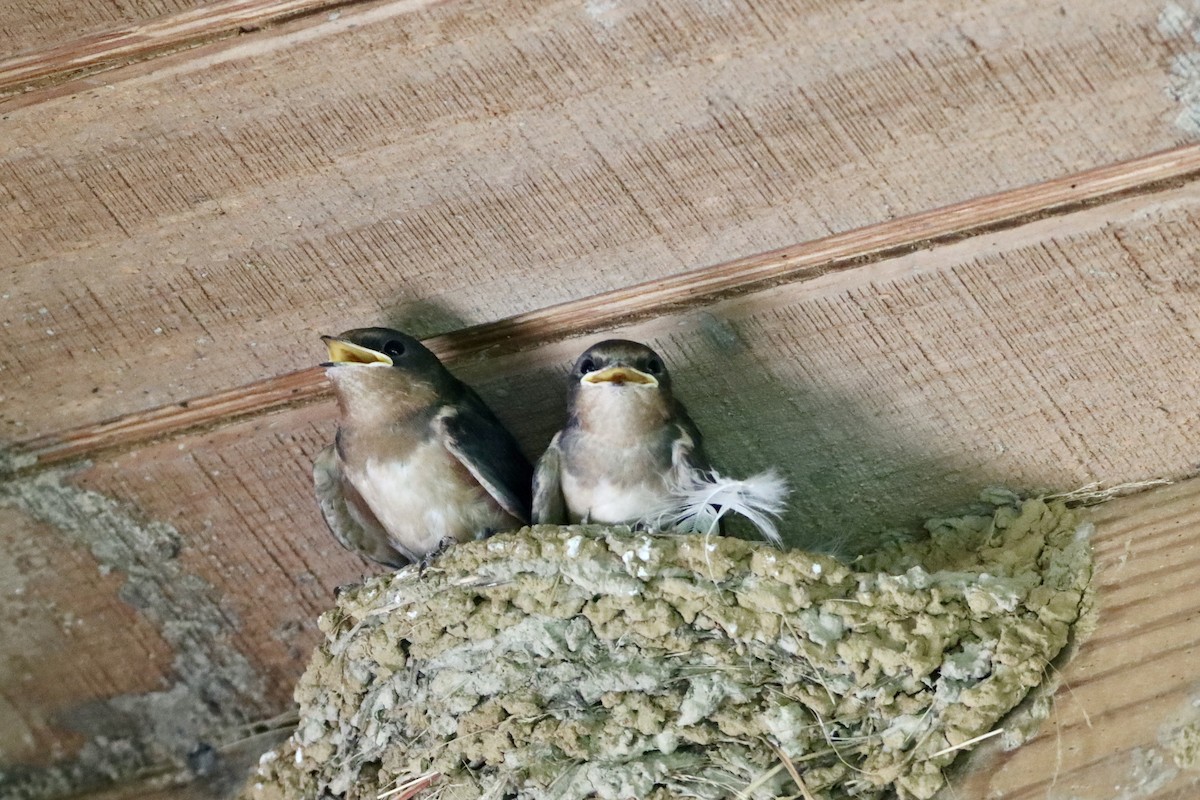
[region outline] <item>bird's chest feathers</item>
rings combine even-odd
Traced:
[[[569,471],[563,471],[561,485],[564,500],[571,522],[585,521],[612,524],[633,524],[665,505],[670,498],[663,475],[647,472],[640,479],[628,480],[614,480],[608,477],[595,478],[591,476],[582,477]]]
[[[609,523],[632,523],[663,504],[668,497],[667,476],[671,466],[671,441],[674,429],[661,409],[647,401],[622,397],[606,388],[598,390],[596,399],[580,409],[584,423],[570,432],[566,450],[569,454],[562,465],[561,482],[563,496],[572,518]]]
[[[410,448],[406,454],[369,456],[346,467],[346,474],[390,536],[410,549],[420,551],[422,542],[428,542],[427,550],[432,549],[443,539],[468,540],[480,532],[498,527],[504,516],[490,496],[473,478],[462,464],[434,437]]]

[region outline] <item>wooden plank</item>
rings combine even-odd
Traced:
[[[751,292],[771,284],[808,279],[892,255],[967,236],[1134,191],[1148,191],[1172,181],[1193,177],[1200,168],[1200,145],[1190,145],[1162,153],[927,212],[789,247],[612,291],[433,338],[426,343],[446,362],[485,353],[492,356],[587,332],[598,331],[655,314],[710,303],[719,298]],[[18,443],[12,451],[20,459],[31,459],[42,466],[216,424],[238,416],[262,413],[328,395],[328,385],[320,368],[309,368],[221,392]]]
[[[0,9],[0,64],[5,64],[16,55],[50,48],[68,41],[190,9],[202,4],[202,0],[133,0],[129,2],[113,3],[102,0],[29,0],[21,3],[6,3]]]
[[[166,770],[154,775],[146,776],[86,795],[86,800],[228,800],[236,794],[252,771],[262,753],[285,740],[291,731],[289,727],[282,727],[276,730],[247,737],[243,740],[220,749],[216,754],[207,774],[199,777],[183,772]],[[294,719],[289,723],[294,726]]]
[[[132,26],[110,30],[57,43],[0,61],[0,98],[44,86],[53,86],[109,69],[196,47],[202,44],[259,30],[265,27],[350,5],[360,0],[227,0],[221,2],[146,19]]]
[[[1186,758],[1177,763],[1181,731],[1191,725],[1192,735],[1200,733],[1200,681],[1195,667],[1200,650],[1200,611],[1193,588],[1200,579],[1200,481],[1194,480],[1099,507],[1095,512],[1097,561],[1096,582],[1098,605],[1097,630],[1061,672],[1062,686],[1054,698],[1052,714],[1034,740],[1007,754],[991,746],[972,756],[970,767],[945,797],[982,797],[1012,800],[1067,796],[1085,800],[1117,797],[1183,800],[1200,794],[1200,771]],[[1137,596],[1146,599],[1132,613],[1121,597]]]
[[[316,637],[316,617],[331,604],[335,585],[362,575],[362,565],[313,524],[311,505],[291,506],[283,498],[306,495],[312,454],[328,440],[328,424],[307,427],[294,417],[286,432],[261,419],[189,442],[196,452],[171,447],[174,458],[136,456],[75,473],[48,473],[0,486],[5,601],[0,627],[13,634],[0,640],[0,702],[6,721],[0,743],[0,796],[56,797],[104,783],[105,774],[127,778],[159,773],[149,784],[172,780],[198,759],[207,780],[229,785],[231,762],[243,774],[246,762],[236,755],[241,742],[257,731],[252,724],[289,708],[292,689]],[[129,500],[145,492],[148,512]],[[158,491],[186,490],[172,500]]]
[[[39,2],[14,4],[0,9],[0,40],[9,52],[0,52],[0,98],[38,86],[53,85],[103,70],[177,51],[350,4],[356,0],[229,0],[206,4],[201,0],[147,0],[114,6],[108,3],[65,4],[60,0],[43,0]],[[123,28],[115,25],[121,22],[133,22]]]
[[[719,466],[737,475],[775,465],[796,490],[783,530],[792,543],[846,551],[868,546],[877,531],[959,509],[987,485],[1068,489],[1097,479],[1112,482],[1191,473],[1200,444],[1200,421],[1192,393],[1200,373],[1200,308],[1194,301],[1200,194],[1192,185],[1099,206],[638,322],[613,332],[651,342],[663,352]],[[180,545],[141,567],[103,552],[89,556],[140,589],[143,636],[172,655],[150,662],[159,682],[185,700],[206,692],[208,674],[180,655],[198,652],[244,690],[235,714],[272,714],[287,709],[289,688],[315,639],[312,623],[337,584],[357,578],[366,568],[325,533],[310,493],[311,456],[332,437],[333,404],[316,402],[133,448],[68,472],[41,470],[10,480],[1,490],[15,514],[4,548],[34,547],[38,558],[22,560],[21,578],[38,587],[37,607],[72,609],[97,636],[69,651],[50,634],[34,635],[54,619],[29,622],[28,635],[0,644],[0,655],[57,663],[59,671],[37,689],[2,687],[38,752],[76,753],[80,735],[56,720],[77,718],[80,708],[134,703],[146,725],[173,711],[113,677],[79,677],[112,621],[100,615],[125,583],[86,581],[60,569],[60,550],[88,562],[92,529],[71,516],[48,530],[43,517],[60,504],[82,510],[111,503],[121,512],[108,529],[127,539],[145,531]],[[1096,640],[1094,668],[1069,682],[1087,704],[1124,693],[1129,701],[1113,704],[1138,722],[1130,730],[1149,731],[1156,713],[1183,696],[1158,697],[1153,686],[1176,680],[1195,618],[1188,615],[1197,522],[1150,505],[1130,519],[1180,520],[1180,542],[1118,529],[1097,539],[1109,605]],[[586,335],[496,356],[482,351],[459,359],[455,369],[491,402],[533,456],[561,421],[566,366],[596,336]],[[220,705],[172,741],[221,737],[236,715]],[[219,614],[226,620],[210,638],[185,641],[171,633]],[[201,615],[154,588],[177,585],[200,603]],[[1086,734],[1060,698],[1060,713],[1071,736]],[[1152,670],[1138,655],[1162,651]],[[18,625],[5,607],[0,626]]]
[[[9,387],[0,406],[0,426],[7,441],[37,437],[210,395],[306,367],[318,333],[379,321],[400,322],[423,336],[503,319],[687,271],[1130,159],[1184,142],[1167,64],[1193,44],[1159,32],[1156,6],[1119,0],[1077,0],[1053,7],[1030,0],[1001,2],[676,4],[613,7],[509,1],[497,4],[454,3],[412,12],[404,2],[350,9],[336,21],[313,18],[250,37],[155,60],[155,69],[116,69],[84,93],[31,92],[2,106],[6,134],[0,144],[0,248],[7,288],[0,300],[0,364]]]
[[[4,762],[48,766],[63,747],[79,748],[86,740],[82,733],[62,724],[52,714],[32,715],[30,709],[58,709],[57,698],[78,697],[82,716],[88,704],[109,694],[146,693],[159,687],[159,676],[169,670],[173,653],[139,611],[119,598],[124,575],[100,571],[88,551],[65,546],[51,526],[31,520],[11,507],[0,510],[0,547],[4,554],[3,574],[5,643],[0,649],[0,715],[6,722],[0,729],[0,749]],[[88,667],[83,669],[71,654],[87,652]],[[130,663],[138,663],[139,669],[129,670]]]

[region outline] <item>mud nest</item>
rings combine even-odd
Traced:
[[[931,521],[921,543],[896,544],[848,566],[830,558],[731,538],[647,534],[594,526],[540,526],[453,548],[422,574],[412,567],[347,590],[319,623],[325,637],[296,690],[301,722],[287,744],[265,755],[242,795],[253,800],[408,797],[448,800],[463,798],[929,798],[942,786],[958,745],[997,730],[1002,718],[1047,678],[1047,666],[1066,645],[1087,604],[1091,565],[1086,525],[1062,505],[1030,500],[996,508],[994,514]]]

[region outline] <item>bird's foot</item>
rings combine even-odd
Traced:
[[[423,576],[426,570],[431,566],[434,561],[444,553],[452,546],[459,542],[453,537],[444,537],[435,548],[421,558],[419,562],[419,575]]]

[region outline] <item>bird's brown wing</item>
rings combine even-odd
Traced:
[[[533,480],[532,521],[538,524],[567,524],[566,506],[561,485],[561,453],[559,447],[560,432],[553,437],[546,450],[537,463]]]
[[[478,396],[467,387],[459,402],[442,410],[438,415],[436,423],[443,444],[505,511],[523,524],[529,524],[530,518],[532,467],[513,437]]]
[[[406,565],[410,560],[391,545],[386,532],[376,519],[360,495],[342,474],[335,447],[331,445],[320,452],[314,461],[313,476],[317,500],[323,516],[334,537],[346,548],[374,561],[396,568]]]
[[[682,404],[676,401],[674,410],[675,426],[671,449],[672,465],[676,480],[683,481],[691,470],[708,471],[711,466],[705,450],[701,433]]]
[[[702,435],[682,404],[676,401],[675,412],[676,423],[671,448],[672,470],[672,479],[676,485],[686,486],[692,484],[695,472],[706,473],[712,468],[703,444]],[[717,532],[722,535],[726,535],[727,529],[726,519],[722,516],[718,524]]]

